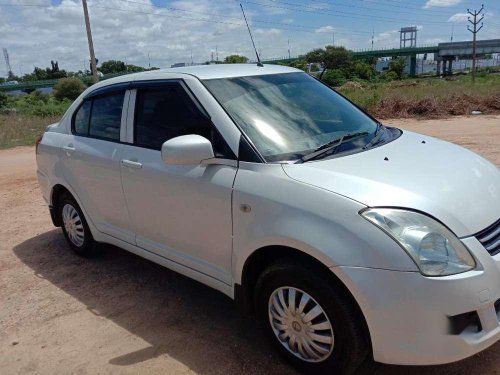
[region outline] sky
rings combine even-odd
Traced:
[[[255,56],[240,8],[240,1],[244,8],[262,59],[288,56],[288,48],[292,57],[332,43],[355,50],[372,48],[379,49],[399,46],[399,28],[409,26],[418,26],[417,45],[428,45],[451,41],[472,40],[472,35],[467,29],[467,10],[479,9],[484,2],[484,27],[478,34],[478,39],[500,38],[500,0],[344,0],[175,0],[88,0],[90,17],[96,55],[100,62],[112,59],[124,61],[129,64],[165,68],[175,63],[204,62],[217,57],[221,60],[228,54],[241,54],[254,60]],[[89,53],[81,0],[0,0],[0,47],[8,49],[13,72],[18,75],[32,72],[34,66],[47,67],[52,59],[58,61],[60,68],[73,71],[88,69]],[[7,75],[6,66],[0,62],[0,75]]]

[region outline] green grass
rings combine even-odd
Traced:
[[[0,149],[3,149],[17,146],[34,145],[37,137],[41,135],[47,126],[52,123],[59,121],[60,116],[48,117],[38,117],[19,115],[0,115]]]

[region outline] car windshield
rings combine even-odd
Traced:
[[[366,133],[371,138],[377,129],[377,123],[336,92],[305,73],[292,73],[205,80],[204,83],[209,90],[222,105],[267,161],[272,162],[298,159],[327,143],[346,135],[357,133]],[[362,148],[368,141],[364,138],[356,138],[351,141],[355,148]]]

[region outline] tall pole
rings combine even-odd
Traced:
[[[82,4],[83,6],[86,29],[89,47],[91,67],[92,73],[92,77],[93,83],[97,83],[99,79],[98,76],[95,56],[92,36],[89,17],[87,4],[87,0],[82,0]]]
[[[467,13],[473,17],[473,22],[468,16],[468,20],[473,26],[472,30],[468,24],[467,28],[473,35],[473,49],[472,70],[472,81],[475,82],[476,64],[476,34],[482,29],[483,25],[482,20],[484,19],[484,15],[481,15],[481,13],[484,9],[484,5],[482,5],[479,11],[472,12],[467,8]],[[480,22],[481,26],[479,28],[477,27]],[[480,15],[482,16],[478,19],[479,14]]]
[[[290,44],[290,40],[288,37],[288,57],[290,60],[291,56]]]
[[[372,32],[371,45],[371,49],[373,52],[374,44],[374,28],[372,28]]]

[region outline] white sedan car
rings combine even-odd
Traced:
[[[352,372],[369,356],[382,363],[412,365],[441,364],[456,361],[484,350],[500,339],[500,175],[496,166],[472,152],[437,139],[384,126],[324,84],[296,69],[269,65],[262,67],[247,64],[191,67],[141,73],[114,78],[90,87],[76,100],[58,124],[50,125],[37,145],[38,180],[55,225],[61,227],[70,247],[82,257],[96,254],[99,242],[116,245],[210,286],[235,299],[244,310],[256,316],[279,351],[301,370]]]

